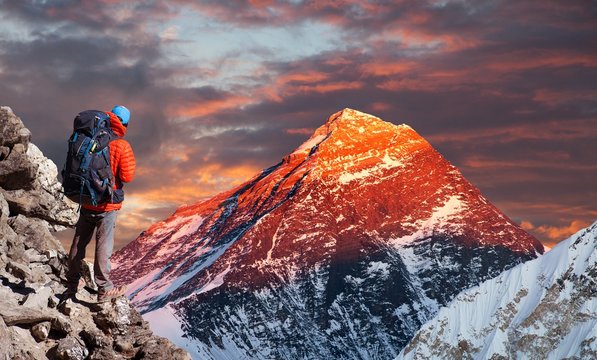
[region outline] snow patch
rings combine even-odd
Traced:
[[[382,276],[382,277],[386,277],[390,274],[389,270],[390,268],[390,264],[384,262],[376,261],[375,261],[370,263],[366,271],[368,275],[378,274]]]
[[[224,283],[224,279],[226,275],[230,272],[231,268],[229,265],[225,270],[221,272],[217,275],[210,281],[202,287],[202,288],[195,292],[195,294],[199,294],[207,292],[212,290],[220,286]]]
[[[453,233],[458,233],[459,227],[458,222],[451,220],[467,208],[467,204],[461,201],[459,196],[455,195],[451,195],[444,204],[439,207],[434,208],[430,218],[423,220],[419,220],[411,224],[403,224],[418,230],[409,235],[394,239],[390,239],[389,243],[396,247],[408,244],[415,240],[431,236],[436,229],[441,228],[445,230],[449,230]]]
[[[293,154],[296,153],[305,152],[303,151],[309,150],[318,144],[326,138],[326,135],[320,135],[313,137],[308,140],[301,145],[295,150],[294,149]]]
[[[214,262],[235,242],[233,241],[217,248],[207,247],[198,250],[200,254],[194,265],[185,273],[177,276],[171,275],[165,277],[151,283],[133,296],[132,300],[135,305],[141,307],[149,301],[147,300],[157,301],[164,299],[205,268],[210,266]],[[171,274],[177,274],[177,269],[187,264],[182,262]],[[207,254],[207,258],[202,257]]]
[[[143,288],[157,279],[164,269],[158,268],[153,270],[147,274],[137,279],[133,282],[127,286],[127,290],[125,294],[128,298],[139,289]]]
[[[383,170],[395,168],[402,168],[406,165],[401,161],[393,158],[386,152],[379,162],[373,166],[354,173],[348,172],[341,174],[338,179],[341,184],[347,184],[351,182],[351,181],[363,179],[378,174]]]

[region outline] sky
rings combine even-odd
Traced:
[[[33,141],[61,169],[75,114],[86,109],[108,110],[118,103],[127,106],[133,114],[126,138],[134,149],[138,164],[136,180],[125,187],[126,199],[118,218],[115,247],[122,247],[155,222],[166,218],[180,205],[191,204],[242,183],[304,142],[331,114],[347,107],[370,113],[395,124],[408,123],[466,176],[485,196],[521,226],[550,247],[597,219],[597,2],[590,0],[482,1],[380,1],[222,0],[216,1],[0,0],[0,104],[10,106],[33,133]],[[60,234],[67,244],[72,233]]]

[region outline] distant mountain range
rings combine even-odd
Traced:
[[[346,109],[333,115],[303,144],[277,164],[263,171],[240,186],[193,205],[180,208],[166,220],[155,224],[113,257],[115,280],[129,285],[128,295],[157,333],[166,336],[199,359],[386,359],[396,357],[425,322],[431,319],[459,293],[543,253],[544,247],[493,205],[423,138],[407,125],[395,125],[354,110]]]
[[[446,307],[441,309],[436,318],[424,325],[398,358],[403,359],[431,359],[435,358],[472,359],[597,359],[597,222],[560,243],[545,255],[511,269],[498,276],[460,294]]]

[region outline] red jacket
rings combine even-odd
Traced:
[[[110,150],[110,162],[113,173],[116,179],[114,189],[121,189],[123,184],[133,180],[135,173],[136,164],[134,154],[130,145],[126,140],[122,139],[126,135],[127,128],[122,125],[118,117],[110,112],[106,112],[110,117],[110,124],[112,129],[120,138],[112,141],[109,146]],[[83,208],[94,211],[109,211],[118,210],[122,207],[122,203],[104,203],[97,206],[87,205],[82,205]]]

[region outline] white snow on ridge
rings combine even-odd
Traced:
[[[171,274],[165,277],[149,283],[138,292],[134,296],[131,300],[137,307],[143,309],[149,301],[154,302],[166,297],[179,288],[187,281],[194,277],[198,273],[205,268],[209,266],[219,258],[234,241],[216,248],[208,247],[198,249],[198,253],[202,255],[209,254],[207,257],[197,261],[187,272],[181,275],[175,276]],[[213,282],[211,289],[221,285],[222,283]],[[135,292],[131,286],[131,293]],[[179,267],[185,265],[184,261]]]
[[[131,283],[127,285],[127,289],[125,293],[126,296],[129,297],[137,291],[145,287],[157,279],[164,269],[158,268],[151,271],[147,274],[137,279]]]
[[[184,223],[173,235],[169,238],[168,243],[173,243],[177,240],[185,236],[195,233],[204,221],[204,216],[196,215],[185,219],[186,221],[177,222],[177,225]],[[164,249],[160,248],[159,252],[155,255],[161,256],[170,250],[172,250],[168,248]],[[169,227],[171,230],[172,226]]]
[[[338,179],[341,184],[347,184],[351,182],[351,181],[363,179],[377,174],[382,170],[395,168],[399,167],[402,168],[406,165],[401,161],[397,159],[393,159],[387,152],[384,155],[376,165],[353,173],[349,172],[346,172],[340,175]]]
[[[219,273],[210,281],[206,284],[200,289],[195,292],[194,294],[199,294],[210,291],[224,284],[224,279],[225,277],[232,268],[229,266],[223,271]]]
[[[434,319],[425,324],[396,359],[417,359],[424,358],[445,359],[458,350],[464,358],[487,359],[497,356],[508,358],[543,358],[547,359],[578,358],[593,358],[597,353],[597,297],[591,294],[597,283],[594,272],[597,267],[597,222],[590,227],[579,232],[556,246],[543,256],[510,269],[499,276],[461,293],[446,307],[442,308]]]
[[[309,150],[318,144],[325,139],[326,135],[319,135],[314,137],[313,137],[308,140],[301,145],[295,150],[291,154],[302,152],[306,150]]]
[[[455,195],[451,195],[442,206],[434,208],[430,217],[425,220],[419,220],[412,224],[403,224],[416,229],[412,234],[398,238],[389,240],[390,244],[396,247],[410,243],[415,240],[431,236],[434,230],[443,225],[450,224],[450,229],[456,232],[457,230],[457,222],[450,220],[452,219],[468,207],[466,203],[461,201],[459,196]]]

